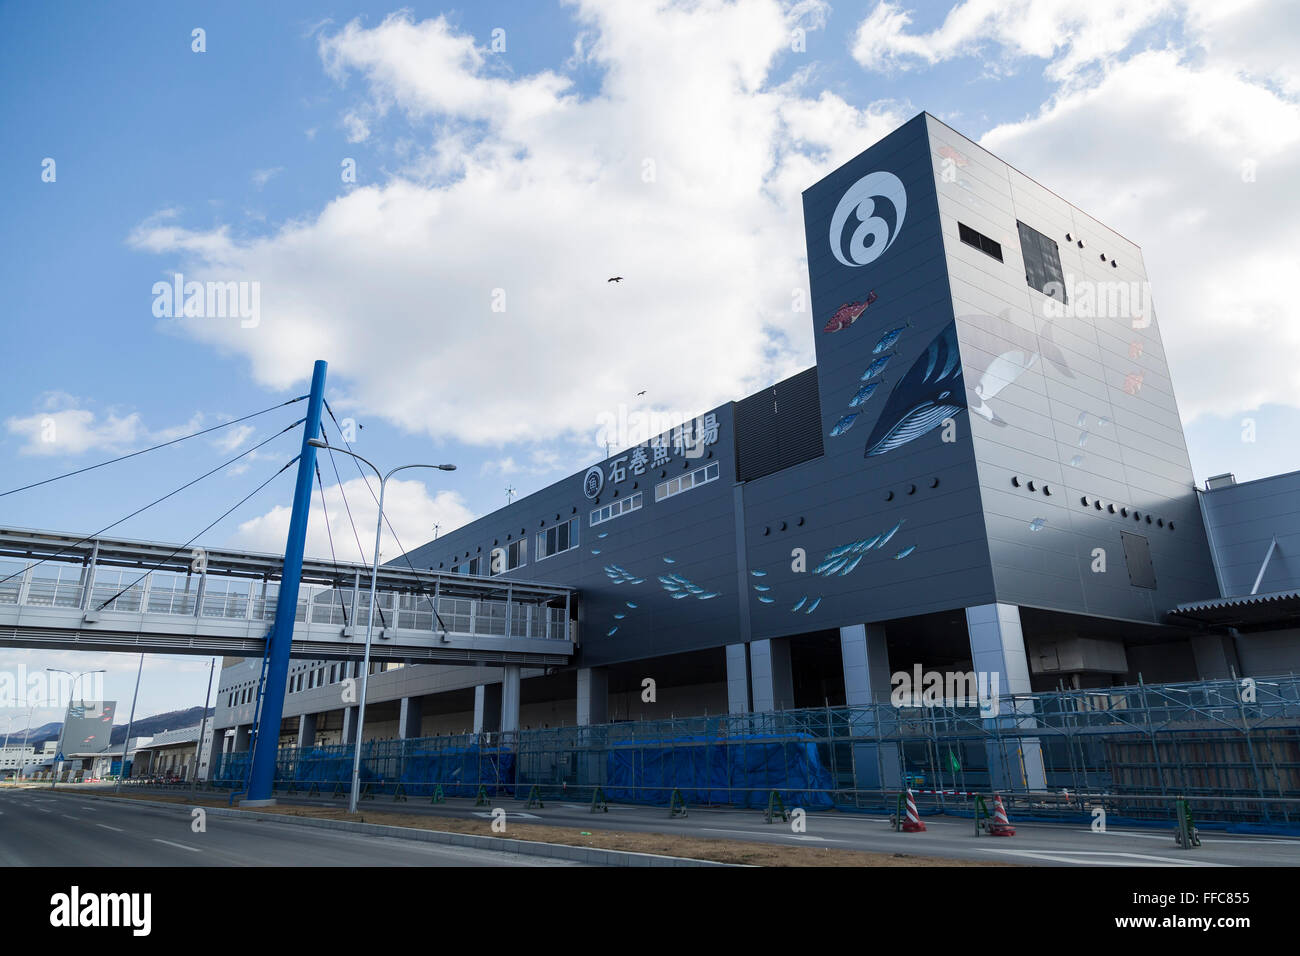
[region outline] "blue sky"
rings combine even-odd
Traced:
[[[392,518],[408,548],[504,503],[507,485],[525,495],[598,457],[597,417],[622,406],[691,415],[812,363],[807,317],[789,314],[790,291],[804,285],[799,191],[918,111],[928,110],[1143,245],[1197,478],[1233,470],[1242,480],[1300,467],[1297,337],[1285,322],[1296,227],[1297,72],[1283,42],[1295,18],[1283,3],[1156,2],[1141,16],[1110,0],[1081,13],[1057,3],[830,4],[743,4],[482,3],[465,6],[300,3],[146,4],[125,13],[101,4],[0,6],[0,170],[9,365],[0,410],[4,490],[273,405],[305,392],[314,357],[331,361],[330,405],[364,426],[355,447],[380,464],[455,461],[460,470],[399,485]],[[91,533],[272,434],[297,417],[297,405],[222,432],[89,474],[0,499],[5,524]],[[114,529],[122,537],[184,541],[267,478],[296,452],[297,437],[283,436],[243,464]],[[262,312],[254,329],[227,319],[176,320],[153,315],[153,284],[179,271],[193,278],[259,282]],[[203,538],[208,543],[280,549],[292,478],[287,473]],[[159,657],[146,668],[142,713],[197,703],[207,661]],[[128,700],[136,662],[124,656],[0,653],[0,667],[109,667],[107,696]],[[330,525],[340,539],[340,499],[327,470]],[[654,323],[656,343],[629,342],[626,331]],[[41,443],[40,424],[56,420],[59,438]],[[206,51],[191,50],[193,29],[205,30]],[[311,546],[322,548],[325,520],[316,519]],[[41,181],[44,159],[55,160],[55,181]],[[355,509],[364,488],[344,486]]]

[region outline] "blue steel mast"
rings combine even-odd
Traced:
[[[295,620],[315,466],[316,448],[308,443],[319,434],[327,365],[326,361],[316,361],[314,367],[284,561],[273,627],[268,638],[268,660],[261,707],[256,733],[247,801],[270,800],[273,789],[291,647]]]

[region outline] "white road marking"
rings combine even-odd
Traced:
[[[65,814],[62,814],[63,818],[76,821],[80,819],[77,817]]]
[[[51,813],[52,811],[48,809],[38,808],[38,812],[47,813]]]
[[[980,847],[983,852],[1000,853],[1030,858],[1083,865],[1105,865],[1114,866],[1157,865],[1191,867],[1224,867],[1228,864],[1114,851],[1087,851],[1064,849],[1052,850],[1021,850]]]
[[[541,819],[536,815],[515,811],[507,811],[506,814],[507,819]],[[491,812],[474,812],[475,816],[486,819],[494,817]]]
[[[102,824],[97,824],[97,826],[116,832],[124,832],[123,829],[104,824],[100,823]]]
[[[96,812],[95,808],[87,807],[84,806],[80,808],[89,812]]]
[[[199,849],[182,844],[157,838],[154,838],[154,842],[158,842],[163,844],[193,852],[202,852]]]

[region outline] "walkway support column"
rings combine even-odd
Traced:
[[[520,693],[521,669],[520,665],[508,664],[503,667],[503,678],[501,694],[501,732],[506,733],[519,731],[520,709],[521,698]]]
[[[271,799],[292,644],[311,494],[315,471],[316,448],[308,443],[319,436],[327,363],[318,360],[314,367],[311,388],[305,417],[295,490],[274,622],[268,640],[266,676],[246,803],[260,803]]]

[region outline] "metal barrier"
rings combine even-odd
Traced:
[[[1084,821],[1103,808],[1113,821],[1174,822],[1174,802],[1182,797],[1195,807],[1198,825],[1245,824],[1290,831],[1300,825],[1300,682],[1292,676],[1247,681],[1216,681],[1058,692],[1003,698],[996,719],[973,708],[888,706],[826,708],[519,731],[513,734],[471,735],[365,742],[362,753],[362,779],[374,793],[392,793],[400,782],[407,793],[420,796],[440,785],[451,796],[484,784],[491,793],[540,793],[588,800],[598,789],[612,799],[667,805],[672,790],[680,790],[690,805],[755,806],[775,790],[788,805],[833,806],[839,809],[887,812],[900,787],[914,787],[922,809],[973,814],[969,794],[998,792],[1017,816]],[[281,750],[277,777],[305,789],[314,781],[350,781],[351,746]],[[1031,790],[1024,767],[1025,753],[1040,751],[1047,789]],[[221,754],[215,780],[239,780],[245,754]]]

